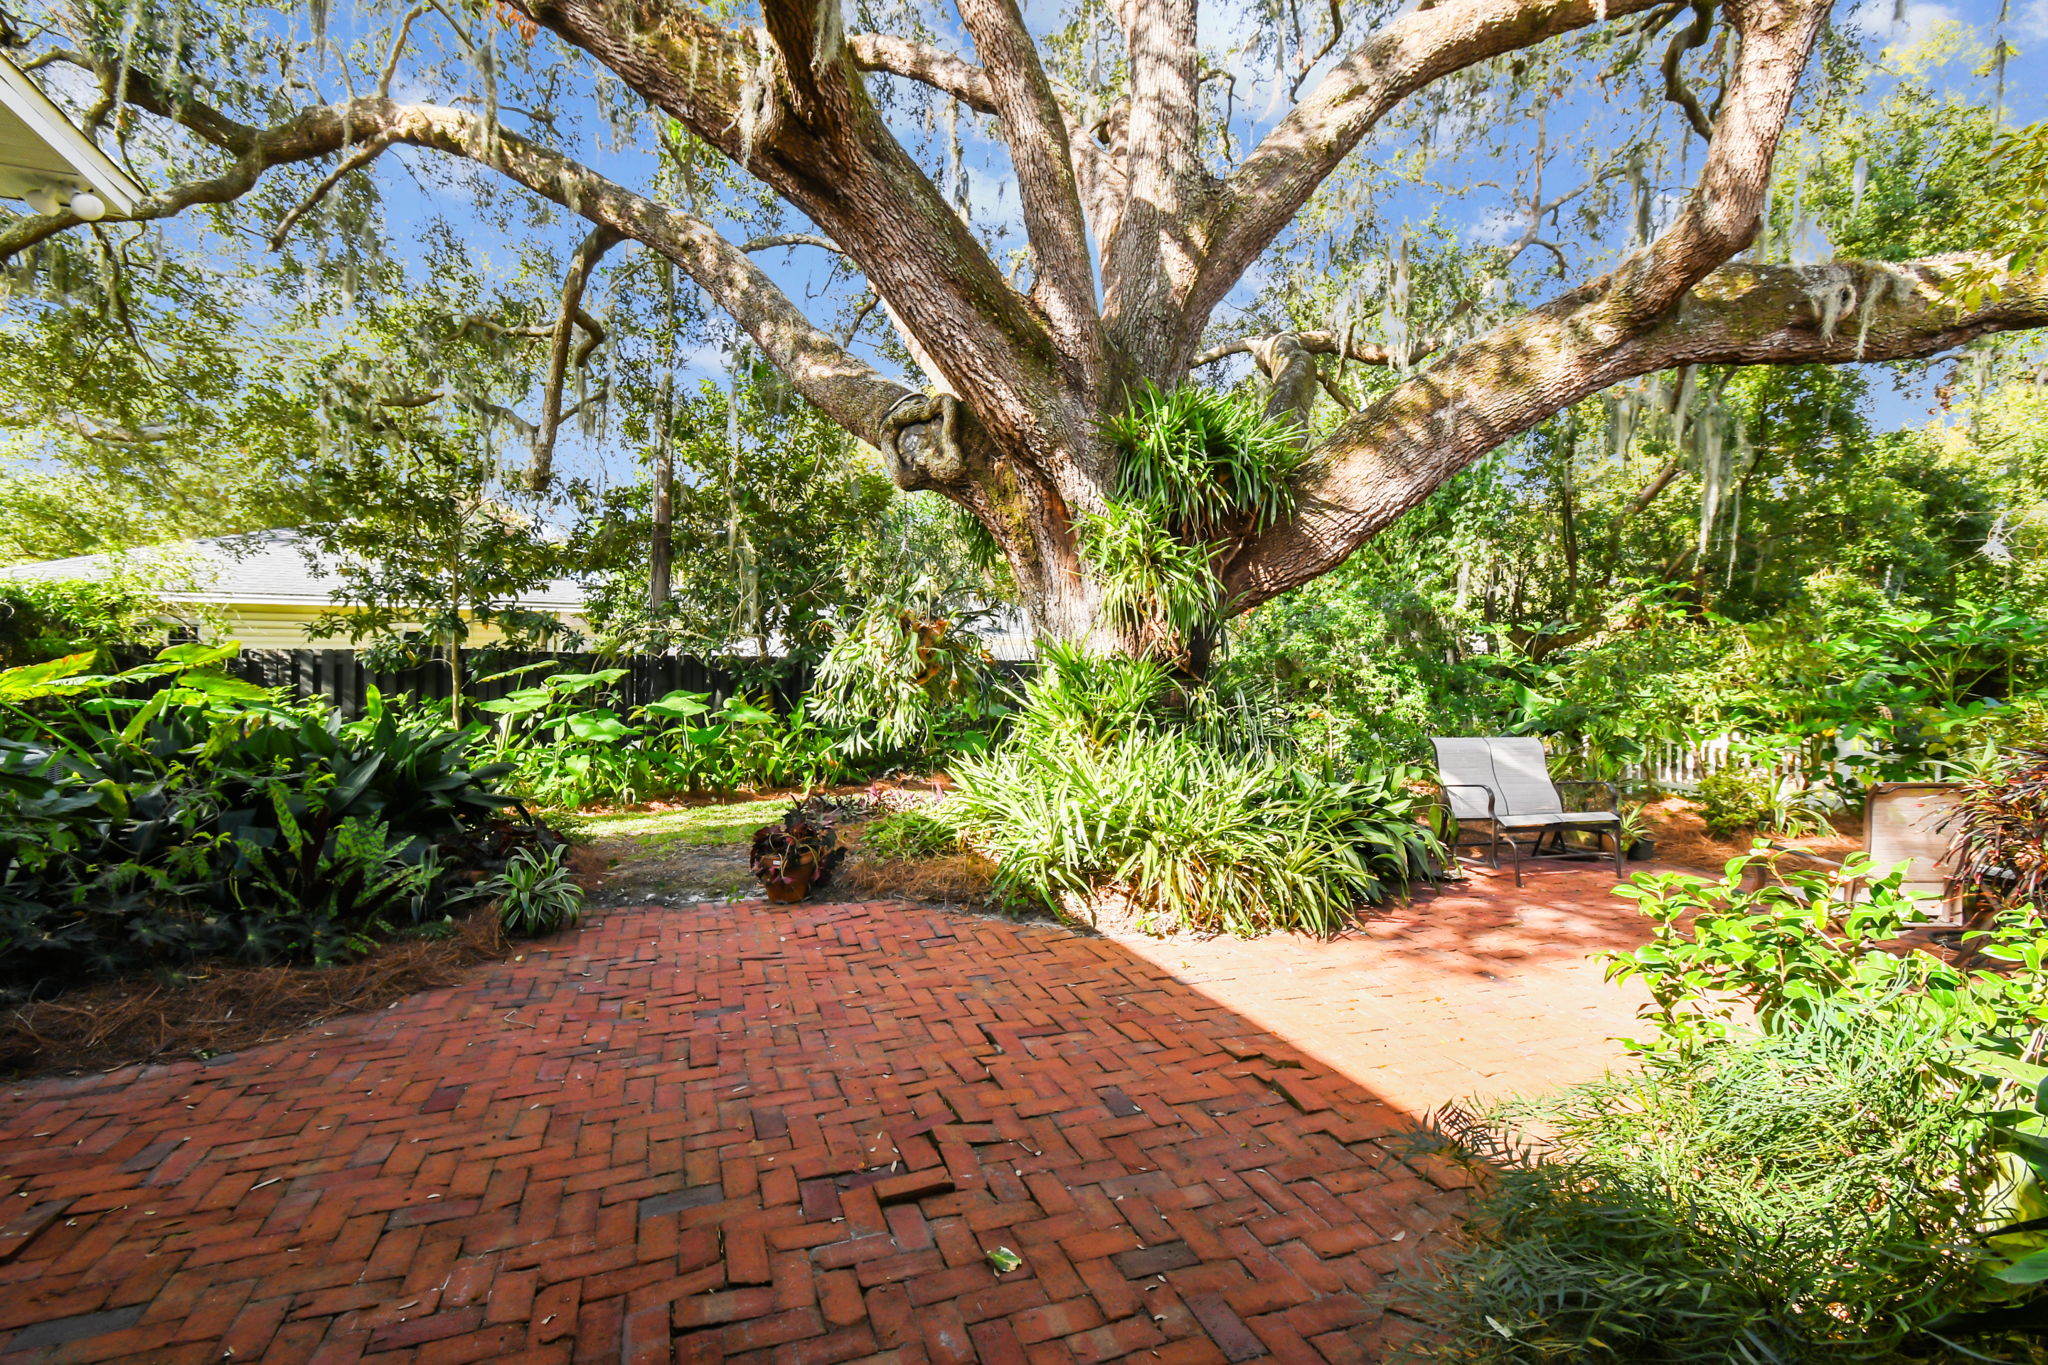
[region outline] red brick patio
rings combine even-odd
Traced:
[[[1405,1328],[1380,1291],[1457,1219],[1459,1174],[1403,1144],[1418,1112],[1474,1089],[1534,1085],[1598,1072],[1632,1006],[1582,954],[1635,933],[1607,878],[1579,872],[1533,876],[1524,896],[1459,892],[1426,899],[1338,943],[1199,944],[1099,938],[894,904],[627,909],[468,982],[227,1059],[12,1086],[0,1099],[0,1360],[103,1361],[1084,1360],[1376,1360]],[[1011,1247],[1024,1264],[998,1275],[985,1255]]]

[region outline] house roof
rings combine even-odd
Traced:
[[[160,591],[164,600],[241,605],[334,606],[333,590],[340,585],[331,557],[323,555],[294,530],[273,530],[237,536],[197,540],[131,551],[95,554],[0,568],[0,580],[103,580],[154,568],[190,585],[189,589]],[[517,600],[517,607],[546,612],[580,612],[586,603],[583,589],[571,580],[561,578]]]
[[[5,57],[0,57],[0,197],[18,198],[38,189],[53,189],[64,195],[91,190],[116,214],[130,215],[145,191],[87,138],[29,77]]]

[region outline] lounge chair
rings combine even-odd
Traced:
[[[1959,800],[1957,784],[1937,782],[1888,782],[1875,784],[1868,793],[1865,812],[1863,857],[1878,867],[1907,862],[1902,889],[1943,903],[1943,915],[1932,924],[1951,928],[1961,924],[1961,895],[1948,860],[1951,831],[1949,825]],[[1773,842],[1769,847],[1827,867],[1840,868],[1841,863],[1792,846]],[[1844,893],[1853,903],[1867,892],[1860,878],[1847,886]]]
[[[1581,830],[1612,841],[1615,875],[1622,876],[1624,855],[1614,787],[1607,782],[1551,779],[1542,742],[1535,737],[1453,737],[1432,739],[1445,800],[1460,826],[1453,853],[1468,831],[1483,835],[1489,865],[1498,869],[1503,844],[1514,854],[1516,885],[1522,885],[1522,864],[1532,858],[1601,859],[1607,856],[1602,850],[1569,847],[1564,835]],[[1558,787],[1604,787],[1607,809],[1568,810]],[[1516,842],[1517,836],[1527,836],[1528,848],[1524,852]]]

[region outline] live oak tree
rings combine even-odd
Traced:
[[[1308,417],[1322,387],[1344,393],[1331,361],[1394,371],[1339,421],[1313,420],[1287,514],[1210,540],[1225,611],[1241,611],[1324,573],[1486,452],[1618,382],[1691,366],[1909,359],[2048,321],[2048,272],[1983,253],[1798,265],[1745,257],[1766,211],[1775,157],[1831,18],[1825,0],[1428,0],[1408,5],[1251,3],[1222,39],[1198,31],[1196,0],[1083,0],[1033,31],[1016,0],[956,0],[951,10],[840,8],[840,0],[762,0],[757,13],[664,0],[423,0],[400,12],[311,10],[309,37],[269,10],[76,0],[45,27],[22,26],[22,61],[80,98],[88,125],[167,170],[135,216],[265,224],[275,243],[317,228],[364,251],[366,216],[334,210],[393,148],[415,148],[406,170],[482,202],[516,186],[535,222],[554,211],[585,221],[554,306],[525,327],[542,387],[532,480],[545,484],[569,378],[603,339],[585,296],[607,253],[629,242],[674,263],[824,415],[881,449],[900,488],[936,490],[972,513],[1001,549],[1039,632],[1127,647],[1084,551],[1082,530],[1117,498],[1119,453],[1108,429],[1148,385],[1171,391],[1218,357],[1248,353],[1269,382],[1275,414]],[[1387,230],[1377,293],[1322,327],[1219,336],[1217,318],[1251,271],[1285,251],[1297,272],[1332,215],[1363,221],[1372,211],[1336,191],[1371,168],[1376,136],[1408,126],[1424,147],[1476,136],[1496,117],[1531,131],[1519,154],[1536,169],[1509,192],[1519,233],[1509,250],[1555,257],[1548,297],[1522,307],[1500,280],[1477,279],[1427,328],[1407,319],[1406,246]],[[1023,235],[1014,252],[972,214],[973,180],[959,163],[961,109],[987,129],[1006,160]],[[821,250],[866,291],[833,320],[811,316],[756,260],[769,249]],[[1578,186],[1543,183],[1551,124],[1575,97],[1612,127]],[[85,227],[65,211],[0,224],[0,260],[33,262]],[[923,377],[916,388],[882,372],[853,340],[877,308]],[[1273,106],[1251,138],[1233,112],[1239,77],[1270,60]],[[105,271],[121,269],[139,228],[93,225]],[[570,95],[591,95],[612,135],[575,141]],[[1567,205],[1622,233],[1560,240]],[[600,157],[644,177],[600,173]]]

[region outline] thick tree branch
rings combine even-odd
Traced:
[[[1595,283],[1610,296],[1612,324],[1623,329],[1661,314],[1707,274],[1750,244],[1757,230],[1769,188],[1775,150],[1809,56],[1829,13],[1828,0],[1728,0],[1727,10],[1741,45],[1699,180],[1674,222],[1645,248],[1624,261],[1608,280]]]
[[[1348,419],[1316,453],[1295,520],[1250,544],[1225,570],[1234,608],[1244,610],[1327,571],[1481,455],[1589,396],[1631,378],[1680,366],[1828,363],[1923,358],[1991,333],[2048,326],[2048,271],[2015,276],[1982,254],[1941,257],[1899,264],[1859,262],[1800,268],[1731,264],[1702,279],[1668,312],[1623,339],[1611,336],[1600,296],[1580,290],[1457,349]],[[1974,269],[1990,270],[2001,282],[2000,297],[1972,309],[1952,303],[1958,282]]]
[[[854,34],[847,39],[855,65],[865,71],[881,71],[918,82],[950,95],[982,114],[997,114],[998,106],[987,72],[959,57],[907,39],[881,34]]]
[[[1103,320],[1106,334],[1137,376],[1171,384],[1183,365],[1178,297],[1195,280],[1200,261],[1191,223],[1213,191],[1199,156],[1200,79],[1196,0],[1122,0],[1119,10],[1128,55],[1131,94],[1124,124],[1124,200],[1103,246]]]
[[[563,417],[563,392],[578,318],[589,279],[603,255],[621,240],[620,234],[608,226],[599,226],[584,239],[573,254],[565,279],[551,341],[549,361],[544,381],[542,421],[534,438],[531,463],[527,476],[529,487],[537,492],[551,485],[554,449]],[[593,332],[577,358],[579,366],[586,363],[602,333]]]
[[[1019,189],[1020,206],[1035,265],[1034,297],[1046,314],[1048,327],[1066,365],[1068,383],[1092,397],[1101,386],[1102,332],[1095,294],[1093,266],[1064,114],[1015,0],[958,0],[960,13],[982,59]]]
[[[1334,331],[1316,330],[1291,333],[1303,350],[1316,355],[1340,355],[1353,362],[1379,366],[1390,366],[1396,363],[1396,356],[1385,347],[1354,336],[1348,338],[1348,345],[1340,346],[1340,341],[1347,340]],[[1273,336],[1255,336],[1243,338],[1213,347],[1195,356],[1190,363],[1191,367],[1201,367],[1235,354],[1257,355],[1260,347],[1271,343]],[[1429,352],[1423,351],[1410,358],[1410,364]]]
[[[943,373],[972,416],[965,429],[983,426],[996,447],[1046,469],[1074,467],[1073,433],[1092,416],[1064,378],[1066,363],[1041,314],[1008,283],[977,237],[895,138],[858,79],[852,47],[837,30],[837,5],[820,0],[768,0],[761,12],[766,35],[727,33],[681,5],[646,10],[635,0],[512,0],[519,8],[598,60],[786,199],[840,247]],[[879,413],[866,413],[850,428],[865,438],[878,431]]]
[[[236,154],[234,163],[218,175],[171,188],[142,202],[132,217],[141,220],[169,217],[195,204],[227,202],[247,192],[270,168],[312,160],[381,139],[442,151],[479,163],[604,228],[658,251],[678,265],[747,331],[764,353],[811,402],[864,441],[881,437],[883,418],[908,390],[871,369],[811,322],[738,248],[696,217],[627,190],[567,157],[463,111],[369,97],[303,111],[273,129],[259,130],[232,123],[200,105],[163,103],[159,107],[197,134]],[[13,222],[0,232],[0,261],[77,222],[68,212]]]
[[[802,246],[815,247],[841,255],[838,245],[826,237],[814,233],[792,232],[769,234],[754,238],[741,245],[740,250],[749,253],[766,250]]]
[[[1430,8],[1418,9],[1380,28],[1342,60],[1299,105],[1287,114],[1225,179],[1209,226],[1201,271],[1187,297],[1185,345],[1191,348],[1215,306],[1357,144],[1400,100],[1442,77],[1488,59],[1594,23],[1648,10],[1664,0],[1450,0]]]
[[[49,427],[101,443],[130,446],[150,445],[185,435],[185,427],[164,424],[148,424],[132,427],[102,421],[89,415],[61,409],[44,411],[30,410],[0,410],[0,426],[18,428]]]

